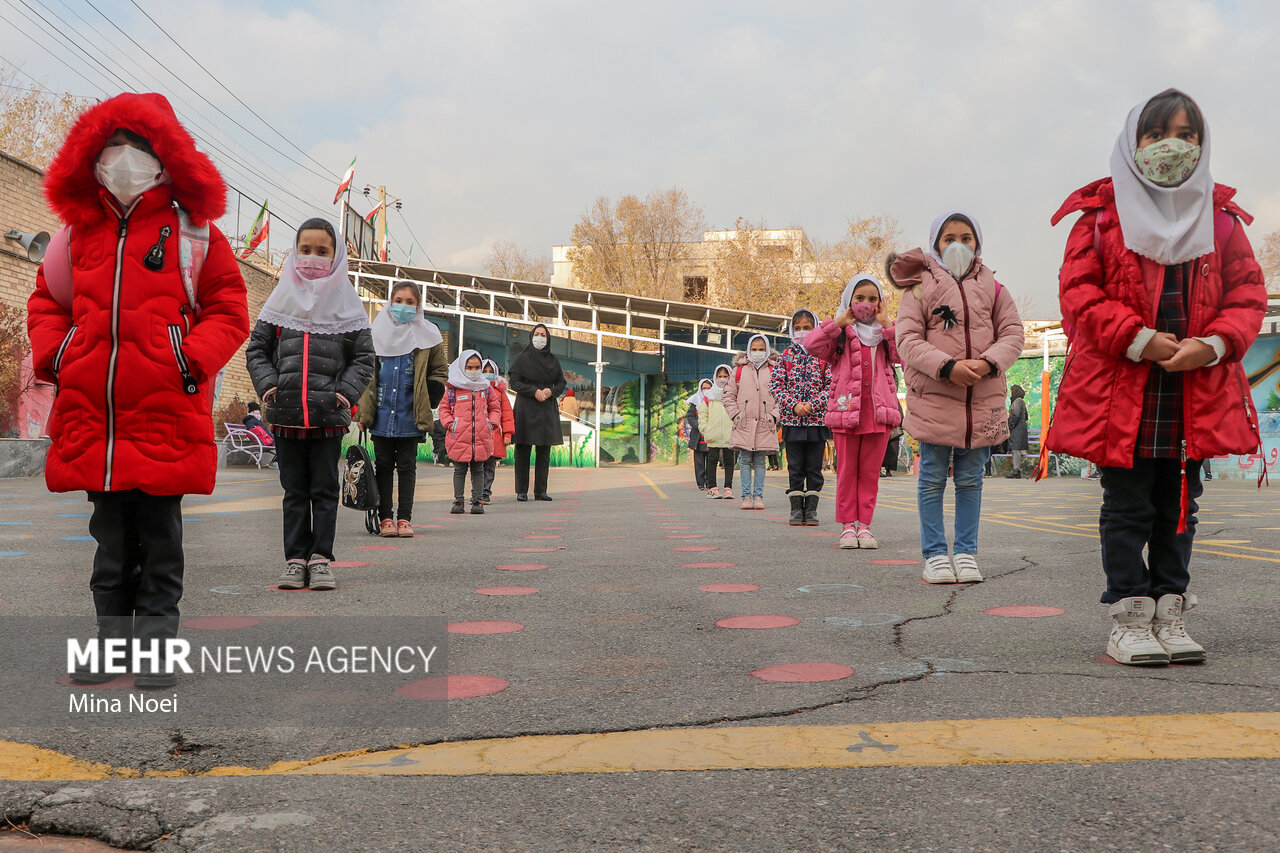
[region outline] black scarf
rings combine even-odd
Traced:
[[[550,336],[545,325],[539,324],[530,331],[530,341],[535,330],[540,329],[547,335],[547,347],[539,351],[530,343],[514,360],[509,370],[509,374],[516,374],[541,387],[550,387],[563,376],[563,371],[557,357],[551,352]]]

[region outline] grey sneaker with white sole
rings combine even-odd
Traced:
[[[328,559],[318,555],[313,555],[307,566],[310,578],[309,585],[313,591],[326,591],[336,589],[336,580]]]

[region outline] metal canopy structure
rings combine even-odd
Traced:
[[[762,332],[773,335],[785,334],[790,318],[761,312],[742,311],[607,292],[572,288],[366,260],[351,259],[351,274],[365,298],[385,298],[394,280],[410,280],[420,284],[430,311],[505,323],[544,324],[551,328],[578,332],[593,331],[607,337],[666,344],[722,353],[734,352],[734,337]],[[634,334],[638,331],[657,332],[657,336]]]

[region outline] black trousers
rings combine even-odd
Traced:
[[[789,493],[795,493],[806,491],[821,491],[824,485],[824,476],[822,470],[822,464],[826,445],[824,441],[786,441],[786,454],[789,477]]]
[[[485,497],[490,497],[493,483],[496,477],[496,472],[500,459],[495,456],[484,461],[484,472],[483,493]]]
[[[898,471],[901,436],[895,438],[891,438],[887,446],[882,466],[887,472]]]
[[[1103,566],[1108,586],[1101,598],[1102,603],[1112,603],[1130,596],[1159,597],[1166,594],[1185,592],[1189,583],[1189,566],[1196,524],[1197,502],[1203,491],[1200,475],[1201,463],[1192,459],[1187,462],[1188,510],[1186,533],[1176,533],[1181,507],[1181,462],[1176,459],[1152,459],[1136,458],[1133,468],[1100,467],[1103,498],[1099,523]],[[1148,553],[1144,564],[1142,552],[1145,545]]]
[[[528,494],[529,488],[529,479],[530,459],[534,446],[526,444],[515,444],[515,484],[517,494]],[[546,494],[548,486],[550,451],[550,445],[538,445],[536,459],[534,465],[534,494]]]
[[[704,489],[708,487],[706,475],[707,458],[709,454],[709,450],[703,450],[696,449],[692,450],[695,482],[699,489]]]
[[[339,500],[338,462],[341,454],[341,438],[295,439],[279,437],[276,444],[281,484],[285,493],[282,501],[285,560],[308,560],[313,554],[332,560]]]
[[[179,604],[183,590],[184,559],[182,541],[181,496],[157,496],[131,490],[124,492],[90,492],[89,497],[94,506],[88,527],[97,544],[90,583],[100,635],[107,638],[169,639],[178,636]]]
[[[716,488],[716,472],[717,464],[722,465],[725,471],[724,480],[724,488],[731,488],[733,484],[733,473],[736,466],[736,452],[731,448],[722,448],[710,447],[708,451],[706,461],[705,482],[708,488]]]
[[[376,435],[372,437],[375,455],[375,477],[379,492],[379,519],[384,520],[393,518],[393,481],[398,484],[398,499],[395,516],[398,520],[410,521],[414,499],[418,440],[415,436],[403,437],[386,437]]]
[[[468,462],[455,461],[453,477],[454,495],[455,501],[463,501],[467,476],[470,472],[472,487],[471,501],[476,503],[484,491],[485,469],[485,460],[481,459]]]

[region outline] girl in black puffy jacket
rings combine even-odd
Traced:
[[[274,431],[281,482],[283,490],[285,570],[278,584],[283,589],[335,590],[336,584],[331,567],[340,490],[338,472],[342,436],[346,434],[352,418],[351,408],[373,376],[375,356],[367,313],[348,277],[345,245],[328,221],[315,217],[304,222],[297,235],[294,252],[285,260],[278,284],[262,309],[246,350],[247,367]]]

